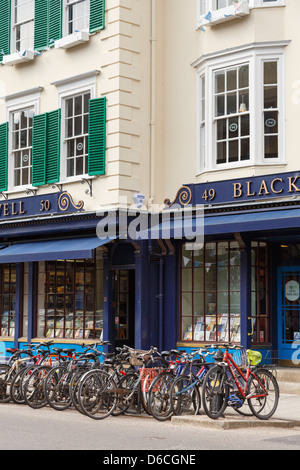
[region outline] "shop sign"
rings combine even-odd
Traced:
[[[287,300],[293,302],[298,300],[299,298],[299,284],[298,282],[294,280],[291,280],[287,282],[285,286],[285,295]]]
[[[84,202],[80,201],[76,204],[71,196],[67,191],[40,195],[36,195],[10,200],[4,200],[0,202],[0,219],[3,220],[20,218],[50,214],[55,214],[75,212],[83,210]]]
[[[168,199],[163,202],[168,206],[178,205],[182,207],[189,205],[194,206],[204,204],[208,205],[244,201],[257,201],[265,199],[288,197],[300,195],[300,172],[283,173],[268,175],[257,177],[242,178],[229,180],[185,185],[180,188],[175,198],[172,202]]]

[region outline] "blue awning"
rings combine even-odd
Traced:
[[[93,258],[94,254],[94,249],[110,242],[111,239],[100,240],[98,237],[86,237],[88,238],[67,239],[22,243],[9,246],[0,250],[0,263],[14,263],[27,262],[42,261],[59,260],[76,259]]]
[[[176,239],[187,238],[191,239],[193,234],[197,235],[201,234],[208,235],[231,234],[237,232],[252,232],[300,228],[300,208],[263,210],[253,212],[233,213],[205,215],[204,219],[199,218],[197,219],[189,217],[183,218],[176,216],[174,220],[169,221],[167,220],[153,227],[146,231],[140,232],[142,239],[148,238],[151,239]]]

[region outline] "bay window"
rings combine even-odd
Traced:
[[[237,166],[268,164],[281,164],[285,162],[284,145],[284,62],[283,49],[289,42],[283,41],[276,43],[261,43],[239,47],[201,57],[194,65],[198,70],[198,100],[199,104],[198,137],[198,172],[233,168]]]

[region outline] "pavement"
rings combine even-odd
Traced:
[[[255,417],[246,417],[239,414],[229,407],[225,411],[224,416],[215,420],[208,417],[202,409],[200,411],[200,415],[173,416],[171,419],[172,424],[180,425],[191,424],[196,426],[220,429],[231,429],[255,427],[270,427],[291,428],[300,427],[300,395],[286,394],[281,394],[279,400],[278,407],[273,417],[268,420],[262,420]]]

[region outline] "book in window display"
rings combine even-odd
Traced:
[[[230,332],[230,341],[233,342],[240,342],[240,316],[235,316],[237,317],[231,317]]]
[[[194,340],[197,341],[203,341],[204,339],[204,318],[205,317],[201,316],[197,318],[196,324],[194,330]]]

